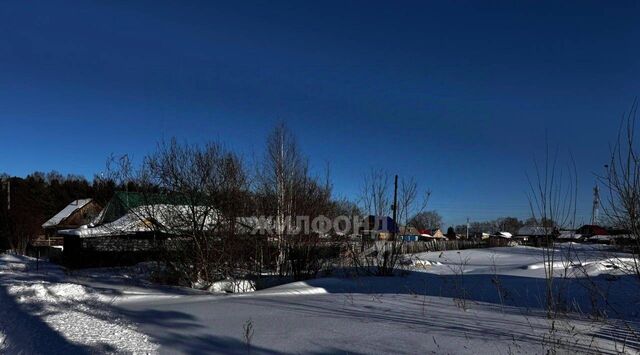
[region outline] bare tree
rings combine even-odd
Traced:
[[[364,176],[364,182],[362,186],[360,197],[360,201],[363,211],[375,216],[388,216],[391,208],[390,184],[389,179],[389,175],[381,169],[372,169],[369,173]]]
[[[277,271],[282,276],[285,272],[287,245],[286,235],[293,226],[287,224],[286,217],[293,215],[295,188],[306,175],[307,167],[307,162],[300,156],[296,140],[285,125],[281,123],[268,135],[264,163],[259,175],[260,191],[265,198],[262,209],[267,215],[274,214],[278,255],[276,263]]]
[[[135,185],[135,192],[142,203],[130,207],[128,213],[136,217],[145,227],[154,233],[153,244],[186,283],[209,283],[222,279],[236,276],[239,270],[246,270],[246,265],[240,265],[243,259],[232,254],[234,247],[241,239],[237,238],[238,217],[242,215],[248,183],[241,160],[235,155],[216,143],[210,143],[203,146],[180,144],[174,139],[169,142],[161,142],[154,153],[145,157],[139,168],[134,168],[127,156],[113,160],[110,168],[111,176],[118,179],[123,186]]]
[[[549,147],[546,143],[544,161],[542,167],[534,158],[534,178],[527,174],[530,190],[527,196],[529,201],[531,217],[537,227],[543,231],[543,240],[540,241],[542,246],[546,285],[546,296],[547,314],[550,318],[555,317],[562,303],[554,286],[554,268],[557,256],[554,244],[555,233],[558,228],[571,228],[575,225],[577,196],[577,174],[575,164],[572,157],[564,169],[558,166],[558,155],[557,151],[550,157]],[[555,221],[555,225],[550,226],[547,221]]]
[[[605,176],[601,176],[599,180],[606,186],[608,193],[602,209],[612,225],[630,232],[630,236],[625,241],[631,246],[630,250],[633,255],[633,270],[626,270],[634,273],[640,281],[640,264],[639,260],[640,246],[640,153],[635,141],[636,121],[639,101],[635,100],[629,112],[624,115],[619,129],[617,141],[611,149],[610,159]]]
[[[410,219],[409,224],[415,228],[420,229],[440,228],[442,222],[442,218],[438,212],[434,210],[430,211],[423,211],[416,214]]]
[[[418,185],[414,178],[402,179],[400,185],[400,189],[397,201],[397,206],[391,206],[389,174],[379,169],[373,169],[364,176],[360,199],[363,210],[368,212],[370,216],[374,216],[374,222],[372,227],[370,218],[366,218],[367,229],[385,227],[380,223],[385,221],[392,207],[396,207],[397,221],[393,221],[393,225],[386,231],[392,234],[390,239],[385,241],[375,241],[368,238],[372,236],[363,234],[359,250],[352,245],[351,253],[357,267],[363,266],[368,273],[372,271],[378,275],[392,275],[402,255],[403,238],[396,233],[401,231],[396,229],[399,221],[403,221],[406,227],[410,215],[425,208],[431,193],[428,189],[425,193],[421,202],[418,198],[419,194]]]
[[[398,201],[398,218],[405,226],[409,226],[411,223],[410,217],[423,213],[429,201],[431,194],[431,190],[424,191],[423,195],[419,197],[419,192],[418,185],[414,177],[410,177],[409,179],[402,178],[401,183]],[[438,224],[438,226],[441,222],[441,217]]]
[[[308,221],[330,212],[330,204],[331,188],[328,175],[324,184],[309,175],[307,159],[300,153],[296,139],[283,122],[282,123],[275,127],[267,139],[265,157],[257,179],[258,183],[257,192],[260,201],[258,209],[262,214],[275,217],[275,235],[278,253],[276,263],[276,270],[279,275],[284,276],[291,272],[295,273],[298,277],[305,277],[315,269],[312,264],[318,263],[313,255],[317,249],[317,236],[300,230],[297,217],[306,217]]]

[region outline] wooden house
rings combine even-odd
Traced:
[[[385,216],[376,216],[370,215],[364,219],[359,231],[359,234],[365,238],[371,240],[392,240],[394,235],[398,233],[399,229],[395,222],[391,217]]]
[[[30,255],[38,257],[51,257],[60,253],[63,246],[63,238],[58,235],[58,231],[73,228],[77,228],[92,223],[102,210],[101,206],[91,199],[89,198],[75,200],[70,203],[55,215],[41,225],[45,233],[39,236],[29,244],[27,252]]]
[[[602,227],[595,225],[583,225],[583,226],[579,228],[576,230],[576,234],[580,234],[582,236],[589,237],[599,235],[608,235],[610,234],[608,230]]]
[[[44,223],[42,226],[45,232],[45,236],[54,238],[59,230],[76,228],[91,223],[98,216],[102,209],[100,205],[90,198],[85,199],[79,199],[71,202],[63,209]]]
[[[166,251],[165,245],[166,239],[180,240],[182,232],[188,233],[194,212],[200,217],[205,216],[202,229],[210,228],[213,230],[218,220],[216,211],[210,210],[203,206],[189,206],[184,204],[184,199],[160,194],[143,195],[138,193],[117,192],[92,224],[58,231],[64,242],[64,263],[71,267],[115,266],[130,265],[155,258],[161,252]]]
[[[64,208],[44,223],[42,225],[44,232],[43,236],[34,241],[33,245],[62,245],[62,240],[58,236],[58,231],[66,229],[78,228],[84,225],[92,223],[102,210],[101,206],[92,199],[88,198],[75,200],[70,203]]]

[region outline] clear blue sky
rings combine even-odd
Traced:
[[[543,152],[545,130],[563,154],[572,149],[580,174],[580,213],[588,219],[594,177],[606,161],[609,143],[614,137],[620,116],[640,93],[640,3],[623,1],[501,2],[424,1],[248,2],[233,5],[213,2],[45,1],[1,1],[0,10],[0,170],[20,177],[35,170],[85,174],[89,178],[103,169],[107,155],[129,153],[139,158],[153,149],[157,140],[174,136],[194,142],[220,140],[250,161],[261,155],[266,134],[280,119],[288,122],[317,172],[329,161],[337,195],[353,197],[366,170],[378,166],[403,176],[414,175],[422,186],[433,189],[432,207],[441,211],[447,225],[505,215],[527,216],[525,170],[532,168],[532,157]]]

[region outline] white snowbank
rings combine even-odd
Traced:
[[[547,353],[551,349],[564,353],[617,353],[617,337],[628,336],[609,323],[592,321],[577,315],[553,324],[563,343],[544,342],[551,326],[544,310],[544,274],[542,249],[526,247],[512,247],[423,253],[407,258],[413,271],[396,277],[334,277],[295,282],[258,291],[231,295],[214,295],[200,291],[193,294],[150,285],[132,286],[133,279],[122,276],[106,277],[117,270],[91,270],[82,277],[90,282],[79,284],[66,274],[55,280],[41,278],[21,283],[14,275],[37,275],[30,272],[8,270],[0,278],[0,287],[9,288],[11,296],[27,309],[69,340],[79,344],[107,344],[116,352],[133,353],[247,353],[241,331],[250,319],[256,335],[252,342],[252,353],[447,353],[464,354],[516,352],[526,354]],[[593,302],[587,289],[578,280],[581,271],[591,275],[619,273],[633,261],[629,254],[614,254],[602,246],[589,246],[567,243],[556,248],[558,273],[567,267],[572,271],[567,296],[589,315],[586,307]],[[628,277],[600,277],[593,280],[606,288],[609,304],[632,316],[637,310],[637,284]],[[137,296],[124,296],[127,302],[114,302],[124,313],[113,313],[109,294],[105,289],[116,290],[119,295],[135,292]],[[226,292],[235,288],[227,280],[214,285],[212,290]],[[10,262],[27,265],[25,270],[32,270],[28,262],[19,258]],[[629,341],[627,346],[633,354],[640,346]],[[134,315],[135,325],[118,314]],[[235,282],[251,288],[252,283]]]
[[[134,353],[148,353],[157,351],[157,345],[150,341],[148,336],[138,331],[134,325],[121,317],[112,309],[111,304],[114,298],[88,286],[60,280],[63,271],[53,265],[42,262],[38,268],[42,272],[36,272],[31,258],[4,255],[0,256],[0,266],[4,270],[0,276],[0,287],[4,288],[8,297],[12,297],[21,310],[12,317],[24,319],[0,319],[0,329],[13,326],[17,321],[24,322],[31,319],[24,316],[25,312],[40,319],[54,331],[58,333],[71,343],[94,348],[98,347],[101,352]],[[24,334],[17,336],[13,334],[11,339],[7,339],[6,334],[0,336],[0,344],[9,342],[12,350],[40,353],[44,349],[31,349],[28,339],[39,334]],[[59,269],[57,273],[47,273],[47,270]],[[16,329],[31,328],[28,326]]]
[[[252,292],[256,290],[255,282],[248,280],[225,280],[221,281],[215,282],[207,288],[207,291],[215,293],[239,293]]]
[[[581,277],[586,275],[595,276],[605,273],[612,274],[617,274],[616,270],[625,271],[632,271],[634,264],[634,258],[606,258],[606,257],[600,260],[595,260],[583,262],[575,261],[557,261],[552,264],[554,269],[566,270],[570,272],[569,276]],[[540,262],[523,266],[524,269],[533,270],[544,269],[549,263]]]
[[[147,336],[137,331],[134,325],[128,323],[111,313],[107,306],[111,298],[92,291],[81,285],[69,283],[58,283],[39,282],[31,284],[12,285],[8,287],[8,293],[14,296],[18,303],[34,307],[30,309],[36,309],[35,314],[40,316],[51,328],[60,333],[71,342],[85,345],[106,344],[120,352],[146,352],[153,351],[158,347],[149,341]]]
[[[436,265],[442,265],[442,263],[437,261],[425,260],[420,259],[416,259],[412,261],[412,265],[418,268],[427,268]]]
[[[88,288],[82,285],[70,283],[53,283],[42,281],[31,283],[23,283],[16,285],[11,285],[7,288],[9,293],[16,296],[18,303],[27,303],[35,301],[42,303],[52,304],[66,302],[84,302],[88,301],[99,302],[106,302],[110,299],[108,297],[99,293],[91,293]]]
[[[4,271],[23,271],[26,269],[26,265],[25,261],[26,257],[24,257],[8,254],[0,254],[0,274]]]
[[[305,295],[313,295],[326,294],[329,292],[323,287],[311,286],[308,282],[304,281],[300,281],[274,287],[260,291],[255,295],[268,296],[282,296]],[[331,279],[325,279],[326,282],[331,282]]]

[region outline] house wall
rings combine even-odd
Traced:
[[[57,227],[57,229],[66,229],[77,228],[83,225],[85,225],[93,221],[95,217],[99,214],[102,208],[96,202],[92,201],[86,205],[79,209],[75,211],[68,217],[63,220]]]
[[[73,268],[93,267],[122,266],[133,265],[137,263],[154,259],[158,259],[160,247],[164,242],[164,238],[155,238],[151,235],[141,234],[139,235],[115,236],[88,238],[80,238],[77,236],[64,236],[64,244],[63,263],[67,266]]]

